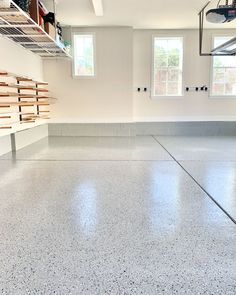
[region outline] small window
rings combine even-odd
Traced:
[[[75,35],[74,36],[74,75],[80,77],[92,77],[95,75],[94,56],[94,35],[92,34],[77,34]]]
[[[212,76],[211,81],[212,81],[211,90],[211,95],[214,96],[231,96],[236,95],[236,57],[232,56],[215,56],[213,57],[212,68],[212,73],[211,71]],[[234,37],[214,37],[214,48],[228,41]]]
[[[167,96],[182,96],[182,90],[183,58],[183,37],[154,37],[153,42],[153,54],[152,89],[152,96],[156,97]]]

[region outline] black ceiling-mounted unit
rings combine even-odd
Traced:
[[[229,56],[236,55],[236,37],[219,46],[215,48],[209,53],[203,53],[202,51],[203,43],[204,27],[205,11],[206,9],[209,5],[211,1],[208,1],[208,2],[199,13],[199,52],[200,56]],[[210,9],[210,10],[206,12],[206,19],[208,22],[220,24],[221,23],[225,23],[230,22],[236,19],[236,0],[233,0],[231,4],[230,5],[228,0],[226,0],[225,5],[219,5],[221,1],[222,0],[219,0],[218,3],[217,8],[213,9]]]

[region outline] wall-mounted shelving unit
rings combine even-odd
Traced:
[[[32,124],[36,123],[36,121],[49,119],[49,109],[50,103],[53,98],[51,97],[47,88],[48,83],[31,79],[27,77],[24,77],[12,74],[5,71],[0,71],[0,129],[11,129],[15,126],[19,126],[23,124]]]
[[[59,40],[57,41],[47,34],[44,29],[40,26],[25,12],[11,0],[10,1],[10,7],[6,8],[0,8],[0,35],[9,39],[13,41],[23,47],[43,57],[67,57],[72,58],[66,50],[65,51],[64,44]]]

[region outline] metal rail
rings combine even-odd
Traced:
[[[32,51],[37,54],[43,57],[71,57],[62,46],[62,43],[60,44],[44,31],[42,27],[41,27],[29,17],[29,15],[23,11],[20,7],[15,4],[13,0],[10,0],[11,4],[10,8],[0,8],[0,35],[7,38],[25,48]]]
[[[207,53],[203,52],[203,48],[204,32],[204,27],[205,11],[206,7],[208,7],[211,2],[212,1],[208,1],[207,3],[202,9],[199,13],[199,55],[202,56],[232,56],[236,55],[236,48],[233,50],[225,50],[229,47],[235,44],[236,46],[236,37],[215,48],[210,51],[212,52]]]

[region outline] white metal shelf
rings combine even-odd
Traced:
[[[13,41],[23,47],[43,57],[71,57],[66,51],[63,43],[59,41],[57,42],[42,29],[44,28],[41,27],[30,18],[30,16],[19,7],[11,0],[10,8],[0,8],[0,35],[9,39]]]

